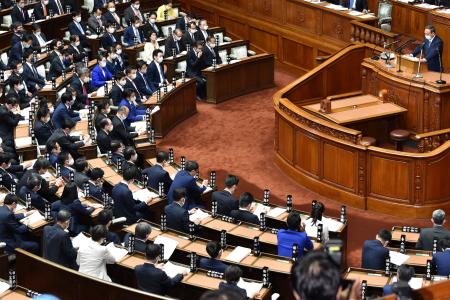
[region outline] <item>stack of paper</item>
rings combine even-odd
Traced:
[[[164,246],[164,260],[169,260],[171,256],[175,250],[178,244],[178,241],[159,235],[159,237],[158,235],[154,241],[154,244],[163,244]]]
[[[270,209],[270,207],[268,206],[266,206],[260,203],[255,203],[254,205],[254,209],[253,214],[255,214],[259,219],[261,213],[267,213]]]
[[[134,122],[130,124],[131,127],[135,127],[135,131],[137,132],[141,131],[145,131],[147,129],[146,124],[146,122],[144,121],[136,121],[138,122]]]
[[[412,289],[418,289],[422,287],[424,282],[423,278],[419,277],[412,277],[408,283]],[[397,276],[394,276],[392,280],[393,283],[397,282]]]
[[[449,14],[450,14],[450,9],[442,9],[444,10],[439,10],[440,13]]]
[[[19,203],[17,203],[16,207],[16,211],[24,210],[25,208],[25,206],[24,206]],[[6,197],[6,194],[2,194],[5,195]]]
[[[7,283],[3,281],[0,281],[0,294],[1,294],[10,289],[10,285]]]
[[[34,213],[20,220],[22,223],[26,223],[28,221],[30,225],[31,224],[38,222],[46,219],[37,211],[34,212]]]
[[[103,205],[99,203],[91,202],[89,204],[88,202],[88,206],[92,207],[96,209],[99,208],[103,208]]]
[[[439,6],[426,3],[421,3],[423,4],[418,4],[414,6],[420,7],[426,9],[435,9],[439,7]]]
[[[7,194],[5,193],[0,193],[0,201],[3,202]],[[18,203],[17,205],[19,205]],[[17,208],[16,210],[18,210]]]
[[[354,16],[358,16],[363,15],[363,13],[359,11],[353,10],[352,10],[348,12],[348,14]]]
[[[123,248],[119,248],[114,245],[114,243],[109,243],[106,247],[115,259],[116,261],[116,262],[121,260],[123,258],[128,254],[128,252],[127,250]]]
[[[267,213],[267,216],[274,218],[275,218],[286,212],[286,208],[276,207],[272,209]]]
[[[23,118],[24,117],[25,120],[28,120],[29,119],[29,115],[31,108],[31,106],[26,108],[21,109],[20,114]]]
[[[31,136],[27,137],[16,138],[15,141],[16,147],[19,148],[31,145],[32,144],[32,140]]]
[[[49,179],[50,181],[50,179],[52,176],[47,170],[46,173],[45,173],[40,176],[48,181]]]
[[[230,253],[229,254],[225,259],[231,261],[238,263],[239,263],[251,253],[251,250],[252,249],[239,246],[238,246]]]
[[[73,247],[79,249],[81,246],[86,245],[90,243],[91,239],[82,233],[82,232],[77,235],[77,236],[72,239],[72,243]]]
[[[389,251],[389,254],[391,263],[392,263],[399,266],[406,262],[410,257],[409,255],[406,255],[399,252],[393,251]]]
[[[98,88],[96,92],[97,96],[100,97],[104,97],[105,95],[105,90],[104,86],[102,86]]]
[[[149,199],[157,198],[158,196],[156,193],[152,192],[146,188],[133,192],[133,197],[136,201],[137,200],[144,202],[148,200]]]
[[[259,293],[263,286],[263,284],[261,283],[255,282],[251,282],[245,281],[241,278],[237,284],[237,286],[241,288],[246,290],[248,298],[253,299],[257,293]]]
[[[97,39],[98,37],[98,35],[96,34],[90,34],[92,35],[88,35],[87,38],[92,39]]]
[[[204,194],[209,193],[207,192],[212,191],[212,188],[208,186],[207,186],[204,192],[202,193]]]
[[[198,219],[199,220],[201,221],[206,218],[210,216],[209,214],[205,212],[200,209],[197,209],[196,212],[190,215],[189,218],[190,221],[193,222]]]
[[[174,264],[169,261],[164,265],[163,270],[167,275],[168,277],[173,278],[176,276],[176,275],[191,271],[188,268]]]
[[[340,5],[331,4],[327,4],[329,5],[324,6],[331,9],[340,11],[344,11],[348,10],[348,9]]]
[[[322,221],[329,231],[337,232],[341,230],[343,228],[344,224],[339,221],[330,218],[322,217]]]

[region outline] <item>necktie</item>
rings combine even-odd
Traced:
[[[193,33],[190,33],[191,37],[191,39],[194,43],[195,42],[194,35]]]
[[[98,19],[99,28],[100,27],[102,27],[102,23],[101,19]]]
[[[43,10],[43,14],[46,18],[47,14],[47,11],[45,3],[44,5],[42,5]]]
[[[78,54],[81,52],[79,50],[78,47],[74,46],[73,47]]]
[[[138,29],[136,27],[135,30],[135,35],[139,43],[141,42],[141,41]]]
[[[76,24],[78,28],[82,35],[84,35],[84,31],[82,27],[81,28],[81,23],[80,25],[77,21]]]
[[[116,41],[116,40],[113,34],[110,34],[111,39],[114,44]]]
[[[60,1],[59,0],[55,0],[58,10],[58,14],[63,14],[63,9]]]
[[[23,17],[24,22],[25,20],[25,15],[23,9],[20,8],[21,13]]]
[[[146,80],[144,76],[142,75],[144,74],[139,73],[143,80],[145,84],[146,89],[148,90],[149,88]]]
[[[82,93],[85,97],[87,94],[87,90],[85,84],[82,84]]]
[[[175,41],[177,52],[178,54],[180,52],[179,45],[177,40],[175,40]]]

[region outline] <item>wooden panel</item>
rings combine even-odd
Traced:
[[[324,143],[323,148],[323,176],[324,180],[329,182],[340,186],[345,189],[354,190],[355,188],[356,163],[357,159],[356,157],[356,153],[329,143]]]
[[[280,155],[281,155],[287,160],[292,163],[293,159],[293,149],[294,131],[293,129],[285,119],[279,117],[278,122],[278,150]]]
[[[296,130],[295,139],[295,159],[294,164],[301,169],[305,171],[314,175],[318,176],[319,174],[320,141],[315,137],[304,132],[300,130]]]
[[[214,12],[207,10],[204,7],[200,6],[191,6],[191,12],[195,14],[197,18],[203,18],[207,20],[209,22],[215,23],[215,16]],[[209,23],[208,25],[210,25]]]
[[[277,0],[252,0],[254,1],[249,1],[249,13],[266,18],[270,18],[275,20],[281,23],[282,21],[282,12],[281,8],[283,4],[283,1]]]
[[[287,39],[283,39],[282,42],[283,60],[288,63],[295,65],[300,66],[307,69],[312,69],[314,66],[314,57],[313,48],[309,46],[301,44],[291,40]]]
[[[450,153],[438,159],[428,162],[426,166],[426,184],[424,185],[426,188],[425,195],[426,203],[440,202],[444,200],[449,200],[450,190],[450,184],[448,184],[450,176],[450,167],[442,167],[445,166],[450,166]]]
[[[350,41],[350,36],[351,38],[350,31],[351,27],[350,24],[350,20],[343,17],[330,12],[323,11],[323,20],[327,20],[322,23],[322,33],[327,36],[340,40],[346,40]]]
[[[268,32],[253,27],[249,27],[249,40],[256,44],[263,50],[268,53],[274,54],[277,55],[278,45],[278,40],[277,36]]]
[[[368,162],[369,166],[369,177],[370,179],[368,189],[368,193],[371,195],[376,195],[382,197],[394,198],[400,202],[401,200],[408,201],[410,185],[410,166],[408,162],[389,158],[379,157],[371,155]]]
[[[226,33],[230,33],[235,36],[241,39],[247,39],[247,34],[246,25],[242,23],[232,19],[223,16],[219,16],[219,26],[223,27],[226,29]]]
[[[316,10],[299,2],[287,0],[286,5],[286,23],[292,25],[296,26],[301,27],[302,30],[308,31],[314,33],[319,33],[320,27],[318,29],[317,27],[320,22],[319,17],[320,19],[320,11],[316,9]]]

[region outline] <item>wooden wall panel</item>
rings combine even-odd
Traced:
[[[230,33],[240,39],[247,39],[247,28],[245,24],[224,16],[219,16],[219,23],[218,25],[223,27],[226,28],[226,34]]]
[[[450,166],[450,153],[436,160],[429,162],[426,166],[426,182],[424,185],[426,188],[425,195],[426,203],[440,202],[445,199],[445,195],[450,195],[450,184],[448,184],[450,176],[450,167],[442,168],[443,165]]]
[[[282,48],[283,54],[282,59],[287,63],[307,69],[311,69],[315,66],[314,63],[314,51],[312,47],[305,45],[289,39],[282,39]]]
[[[320,28],[316,28],[316,24],[318,24],[318,15],[319,11],[315,10],[308,6],[302,5],[301,3],[294,1],[288,1],[286,3],[286,24],[292,25],[300,27],[304,30],[312,33],[319,32]]]
[[[368,195],[377,196],[381,198],[393,198],[398,202],[402,201],[409,202],[408,200],[410,195],[410,187],[411,169],[410,164],[406,161],[394,160],[387,158],[374,156],[370,156],[369,163],[369,178]]]
[[[328,12],[323,11],[323,18],[328,22],[324,22],[322,30],[323,34],[329,37],[334,38],[338,40],[350,40],[351,37],[350,32],[350,27],[345,24],[344,23],[343,19],[335,14]],[[345,20],[346,23],[349,20]]]
[[[278,21],[282,20],[283,16],[282,7],[283,3],[279,0],[249,0],[249,13],[259,17],[268,18]]]
[[[306,132],[300,130],[296,130],[295,137],[295,158],[294,162],[295,166],[306,172],[318,177],[319,173],[320,141],[315,137],[311,135]]]
[[[293,161],[293,153],[294,135],[294,131],[290,124],[284,119],[279,117],[278,122],[278,151],[281,156],[285,159],[292,163]]]
[[[274,55],[278,56],[278,39],[277,35],[271,33],[266,31],[264,31],[254,27],[249,27],[249,40],[256,44],[260,48],[266,52],[276,54]]]
[[[355,185],[355,179],[357,160],[357,153],[345,149],[329,143],[325,142],[323,146],[323,179],[328,182],[339,186],[344,189],[351,191],[355,191],[357,187]]]

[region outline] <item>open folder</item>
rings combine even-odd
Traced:
[[[263,286],[263,284],[262,283],[254,282],[250,282],[246,281],[241,278],[237,284],[238,287],[245,289],[247,293],[247,297],[250,299],[253,299],[257,293],[259,293]]]
[[[229,254],[225,259],[231,261],[238,263],[239,263],[251,253],[251,250],[252,249],[239,246],[238,246],[230,253]]]
[[[169,261],[164,265],[163,270],[167,275],[168,277],[173,278],[177,275],[179,274],[183,274],[184,272],[188,272],[190,271],[188,268],[174,264]]]
[[[178,241],[159,235],[159,237],[158,235],[154,241],[154,244],[163,244],[164,246],[164,260],[169,260],[171,256],[175,250],[178,244]]]

